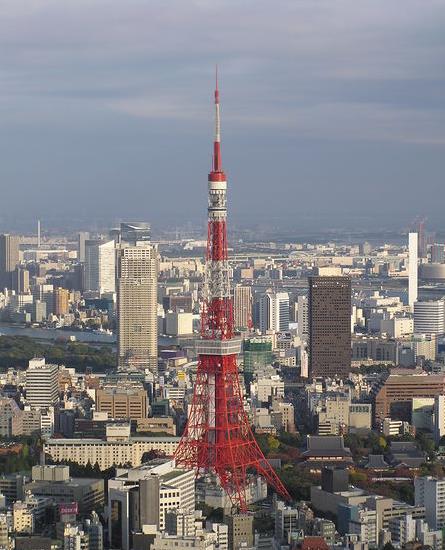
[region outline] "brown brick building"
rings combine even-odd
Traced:
[[[309,278],[309,296],[308,307],[309,329],[309,377],[334,377],[347,378],[349,374],[351,365],[351,282],[349,277],[318,276]]]
[[[106,412],[109,418],[120,419],[130,419],[134,420],[147,417],[147,394],[145,390],[141,389],[119,388],[108,388],[106,389],[100,389],[96,391],[96,410],[99,412]]]
[[[420,374],[415,371],[409,374],[405,373],[400,373],[401,368],[398,373],[391,374],[374,390],[374,417],[376,423],[380,422],[385,418],[389,417],[396,420],[411,421],[412,398],[433,398],[439,395],[445,394],[445,375],[432,375]]]

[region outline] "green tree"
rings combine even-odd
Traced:
[[[270,452],[274,452],[278,450],[280,446],[280,444],[279,440],[275,437],[271,435],[269,435],[267,440],[269,451]]]

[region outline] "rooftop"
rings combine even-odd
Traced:
[[[66,480],[57,481],[49,480],[35,480],[30,482],[26,484],[26,489],[36,488],[48,485],[57,486],[61,486],[82,487],[88,486],[92,483],[103,481],[101,478],[70,478]]]
[[[375,469],[385,469],[389,468],[389,464],[385,461],[384,456],[380,454],[370,454],[368,457],[368,463],[366,464],[366,468]]]
[[[123,441],[108,441],[97,438],[52,438],[47,440],[45,444],[56,445],[84,445],[88,444],[95,445],[104,445],[127,444],[142,442],[158,442],[162,443],[179,442],[180,438],[172,436],[170,437],[164,436],[162,437],[131,437]]]
[[[301,550],[328,550],[328,546],[324,538],[322,537],[312,536],[308,536],[310,537],[305,537],[301,546]]]

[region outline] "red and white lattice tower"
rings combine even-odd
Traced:
[[[234,323],[229,274],[226,221],[227,217],[226,192],[227,188],[226,176],[222,169],[220,142],[220,119],[218,82],[216,82],[215,97],[215,135],[212,170],[209,175],[208,186],[208,234],[204,297],[201,318],[201,338],[196,344],[199,357],[197,375],[189,418],[175,455],[176,464],[196,469],[197,475],[208,472],[216,475],[234,505],[244,512],[247,507],[246,492],[249,473],[254,471],[265,478],[268,484],[286,499],[291,498],[275,472],[265,458],[252,433],[249,421],[243,406],[243,395],[238,375],[237,356],[241,348],[241,340],[234,337]]]

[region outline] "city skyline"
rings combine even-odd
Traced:
[[[0,96],[2,148],[0,226],[0,550],[331,550],[445,549],[445,227],[442,222],[445,113],[443,64],[445,3],[434,0],[392,0],[284,0],[272,4],[263,0],[170,0],[6,0],[0,4]]]
[[[388,228],[407,226],[416,214],[427,215],[431,226],[440,227],[441,215],[444,132],[444,75],[442,59],[444,10],[440,2],[409,0],[402,15],[397,2],[284,2],[272,13],[264,2],[252,4],[219,3],[159,4],[84,2],[64,2],[63,8],[50,0],[41,0],[31,3],[6,2],[3,8],[2,28],[4,80],[1,123],[4,140],[4,157],[0,173],[10,204],[0,210],[0,224],[5,225],[19,218],[41,218],[53,226],[67,218],[84,222],[93,219],[147,219],[156,224],[180,224],[201,218],[204,205],[200,175],[209,169],[212,154],[206,147],[211,131],[207,95],[216,61],[220,66],[224,97],[224,131],[228,141],[226,155],[230,168],[231,200],[229,207],[234,224],[254,223],[259,215],[272,224],[374,227],[375,223]],[[66,195],[80,194],[87,199],[75,213]],[[181,170],[180,183],[170,176],[172,170]],[[394,207],[403,199],[403,209]],[[422,194],[414,192],[421,184]]]

